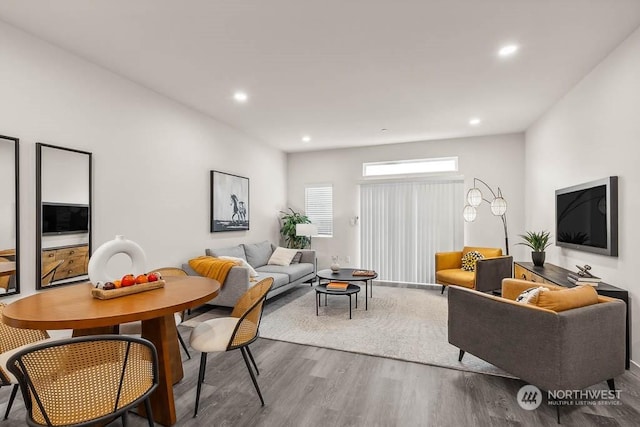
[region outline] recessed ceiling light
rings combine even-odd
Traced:
[[[506,57],[510,56],[514,54],[518,51],[519,47],[519,46],[514,44],[512,45],[508,45],[504,46],[499,50],[498,54],[502,57]]]
[[[239,91],[238,91],[234,93],[233,97],[235,101],[242,103],[247,101],[248,100],[248,96],[245,92]]]
[[[481,122],[482,121],[478,118],[472,118],[469,120],[469,124],[473,126],[479,125]]]
[[[311,137],[307,135],[306,135],[302,137],[302,142],[309,142],[311,141]]]

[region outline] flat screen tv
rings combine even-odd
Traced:
[[[606,178],[566,188],[556,190],[556,245],[573,249],[611,256],[618,256],[618,176],[612,176]]]
[[[59,234],[85,233],[89,231],[89,205],[71,204],[47,203],[42,203],[42,233],[46,235]]]

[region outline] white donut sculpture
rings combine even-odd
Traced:
[[[107,241],[96,250],[90,258],[88,266],[88,273],[90,281],[95,284],[99,282],[107,282],[115,280],[107,274],[106,267],[110,259],[114,256],[121,253],[128,255],[131,260],[132,265],[130,273],[137,275],[142,274],[146,272],[146,256],[142,248],[136,243],[126,239],[121,235],[117,235],[114,240]]]

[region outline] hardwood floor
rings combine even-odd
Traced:
[[[261,374],[258,379],[266,404],[262,407],[252,384],[240,351],[209,355],[198,418],[192,418],[200,354],[193,352],[191,361],[184,358],[185,379],[175,385],[176,407],[179,426],[467,426],[556,426],[555,409],[543,403],[537,410],[529,411],[519,408],[515,397],[523,382],[516,380],[370,356],[263,339],[259,339],[251,347]],[[561,408],[561,421],[564,426],[635,426],[640,425],[640,379],[628,372],[616,379],[616,387],[621,390],[621,406],[582,406]],[[0,423],[5,426],[24,426],[25,412],[22,397],[18,396],[8,420]],[[4,413],[11,388],[3,387],[0,391],[0,414]],[[130,415],[129,426],[147,426],[145,419]],[[189,328],[180,325],[179,329],[188,343]],[[269,309],[277,309],[279,301],[275,300]],[[607,389],[604,382],[592,388]]]

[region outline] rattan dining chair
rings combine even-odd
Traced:
[[[230,317],[212,319],[204,322],[195,327],[190,336],[190,343],[192,348],[202,352],[201,357],[194,413],[193,417],[197,417],[201,388],[205,374],[208,353],[215,352],[223,352],[236,349],[240,350],[263,407],[264,401],[258,384],[249,361],[250,358],[258,376],[260,372],[248,346],[258,338],[259,326],[266,296],[273,284],[273,278],[269,277],[262,280],[245,292],[236,303]]]
[[[119,325],[119,333],[125,335],[141,335],[142,331],[142,323],[139,321],[135,321]],[[163,277],[180,276],[188,276],[187,272],[179,268],[173,267],[166,267],[150,271],[159,272]],[[191,359],[190,353],[184,340],[178,330],[177,333],[178,339],[188,358]],[[183,312],[173,314],[176,326],[180,325],[184,319],[185,313]]]
[[[158,385],[158,362],[156,350],[152,343],[142,338],[117,335],[97,335],[58,340],[36,345],[17,352],[8,360],[7,367],[19,381],[27,411],[27,423],[31,426],[84,426],[109,422],[121,416],[122,424],[126,425],[128,411],[138,405],[144,403],[149,425],[154,426],[152,410],[149,398]]]
[[[50,340],[49,336],[46,331],[26,329],[15,328],[5,324],[2,320],[2,313],[6,305],[0,302],[0,387],[5,386],[13,385],[13,387],[5,413],[4,417],[5,421],[8,417],[19,387],[18,382],[14,375],[8,371],[6,363],[9,358],[18,351],[43,340]]]

